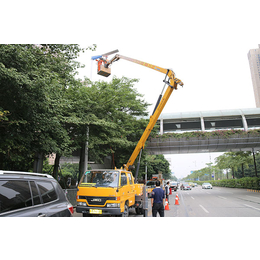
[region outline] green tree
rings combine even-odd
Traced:
[[[60,155],[67,153],[71,143],[68,133],[64,127],[64,123],[67,119],[63,112],[64,108],[70,105],[68,100],[65,94],[68,89],[80,83],[75,79],[76,69],[81,65],[74,60],[83,49],[76,45],[61,45],[53,44],[31,45],[11,44],[9,45],[0,45],[0,111],[8,111],[7,120],[0,120],[0,132],[1,140],[5,140],[0,145],[0,168],[15,170],[23,170],[27,171],[31,169],[35,156],[43,158],[46,155],[54,152]]]
[[[148,180],[151,179],[154,174],[158,174],[158,173],[160,170],[163,174],[163,178],[166,179],[171,179],[172,175],[171,177],[170,165],[169,162],[165,159],[164,155],[147,155],[143,164],[142,171],[141,175],[142,174],[144,174],[144,165],[147,164],[147,178]]]
[[[242,175],[244,178],[244,167],[248,168],[248,165],[253,162],[252,161],[251,152],[246,152],[241,151],[237,152],[228,152],[216,158],[216,161],[218,168],[223,169],[231,169],[232,173],[232,177],[234,180],[235,176],[235,172],[240,166],[242,170]]]
[[[119,167],[126,163],[148,122],[147,120],[141,119],[137,119],[137,116],[145,116],[148,105],[134,87],[134,84],[138,81],[135,79],[129,79],[125,77],[121,79],[114,77],[111,82],[97,81],[99,82],[92,82],[86,78],[84,83],[86,87],[79,90],[78,94],[72,95],[74,100],[76,114],[81,114],[81,120],[78,124],[75,139],[79,147],[84,151],[86,142],[88,142],[89,160],[101,163],[105,156],[112,154],[113,158],[114,166]],[[82,166],[80,168],[82,175]],[[82,159],[80,164],[82,165]]]

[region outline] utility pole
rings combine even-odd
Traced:
[[[87,126],[86,133],[87,140],[86,141],[85,148],[85,152],[84,167],[84,174],[88,169],[88,149],[89,133],[89,126]]]

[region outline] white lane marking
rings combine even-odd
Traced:
[[[260,198],[255,196],[246,195],[247,197],[256,198]]]
[[[207,213],[209,213],[202,205],[198,205]]]
[[[256,208],[252,206],[245,204],[244,203],[245,206],[258,210],[260,210],[259,208]]]
[[[226,198],[221,196],[217,196],[222,199],[228,199]]]
[[[194,201],[194,197],[191,196],[191,197]]]

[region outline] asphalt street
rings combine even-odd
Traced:
[[[244,189],[238,189],[219,187],[213,187],[213,189],[204,189],[200,186],[192,188],[192,190],[180,190],[173,192],[169,199],[169,210],[165,210],[165,217],[260,217],[260,193],[251,192]],[[129,217],[143,217],[139,215],[136,215],[134,209],[129,209]],[[151,205],[150,198],[149,201],[148,217],[152,217]],[[179,205],[175,205],[176,193],[178,194],[179,200]],[[82,217],[82,214],[74,212],[73,217]]]
[[[197,187],[191,189],[193,190],[178,190],[179,202],[180,205],[174,205],[174,199],[177,193],[173,193],[170,198],[170,210],[165,211],[165,216],[168,217],[260,217],[260,193],[250,192],[244,189],[240,189],[219,187],[213,187],[213,189],[202,189],[200,185]]]

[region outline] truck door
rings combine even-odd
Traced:
[[[129,205],[133,205],[135,202],[135,195],[134,184],[133,177],[131,173],[127,173],[129,184],[130,189],[129,192]]]
[[[120,192],[121,200],[125,203],[126,200],[128,200],[129,186],[127,181],[127,177],[125,172],[121,172],[120,185]]]

